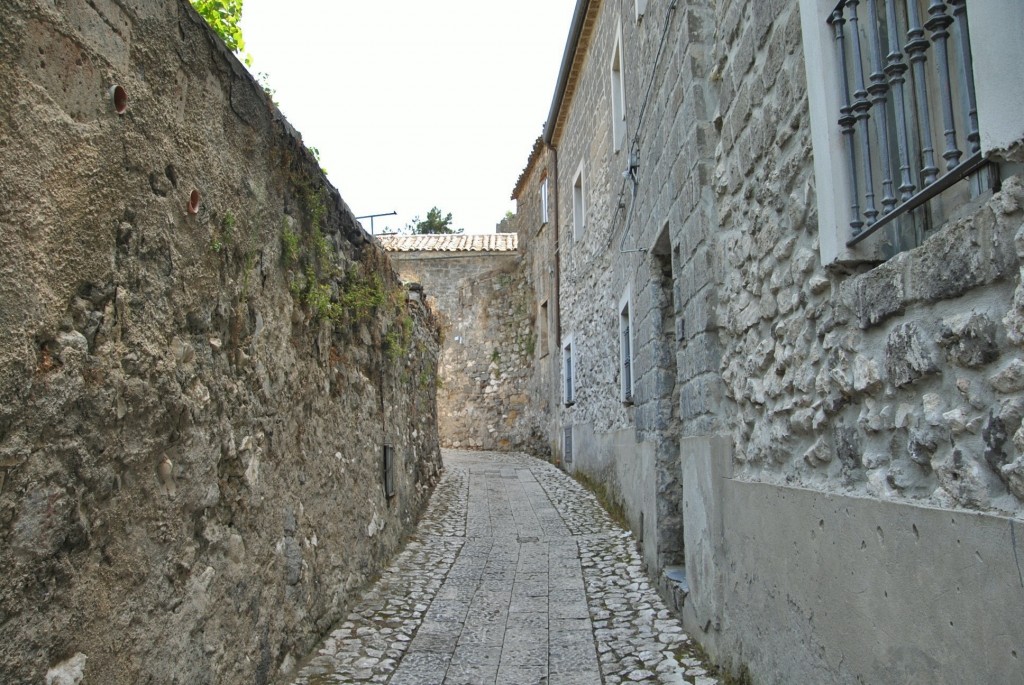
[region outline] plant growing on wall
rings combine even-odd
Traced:
[[[192,5],[230,50],[241,56],[246,48],[240,25],[244,0],[190,0]],[[253,57],[245,52],[243,59],[246,65],[251,66]]]

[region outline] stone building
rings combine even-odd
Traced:
[[[544,133],[514,190],[524,273],[533,288],[538,395],[550,399],[547,442],[567,469],[587,474],[622,504],[652,570],[662,574],[664,591],[678,601],[688,628],[723,665],[765,683],[1019,682],[1024,645],[1018,541],[1024,529],[1024,287],[1023,76],[1006,65],[1024,62],[1024,5],[1012,0],[981,2],[786,0],[578,0]]]
[[[363,231],[316,161],[258,84],[185,0],[9,0],[0,4],[0,379],[0,683],[78,682],[111,684],[279,682],[347,611],[352,597],[385,566],[416,522],[441,471],[434,400],[439,329],[423,305],[408,298],[382,250]]]
[[[472,235],[384,235],[378,237],[404,282],[420,285],[424,299],[439,320],[443,338],[439,362],[437,400],[440,441],[443,446],[466,449],[519,450],[545,455],[547,444],[539,420],[549,409],[530,400],[536,339],[533,332],[530,291],[520,264],[522,259],[514,232]]]

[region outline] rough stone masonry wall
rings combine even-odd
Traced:
[[[438,410],[441,418],[442,442],[453,447],[523,451],[540,456],[547,454],[547,440],[536,420],[527,386],[532,374],[536,341],[527,282],[519,268],[493,270],[477,278],[460,281],[459,308],[446,335],[440,366],[443,384],[438,393]]]
[[[618,394],[619,352],[617,306],[629,280],[629,271],[619,259],[619,238],[624,215],[618,204],[629,140],[618,153],[613,151],[608,70],[618,30],[618,4],[601,2],[595,11],[593,32],[572,99],[561,106],[569,109],[561,139],[556,141],[558,152],[558,233],[561,287],[559,301],[562,342],[572,336],[575,404],[561,409],[562,426],[575,426],[574,447],[590,461],[586,468],[594,478],[611,479],[609,462],[612,455],[590,437],[631,429],[634,419]],[[573,188],[577,173],[582,167],[585,226],[574,236]]]
[[[528,414],[546,440],[547,448],[535,454],[548,456],[556,463],[564,463],[563,447],[558,428],[558,408],[561,403],[558,332],[557,245],[558,235],[556,219],[555,162],[553,152],[538,141],[516,189],[516,212],[510,223],[518,238],[522,272],[525,277],[529,301],[527,305],[534,313],[534,351],[531,370],[525,382],[525,391],[529,398]],[[542,214],[541,187],[544,178],[548,178],[548,220],[544,223]]]
[[[250,77],[184,0],[11,0],[0,11],[5,30],[0,50],[0,329],[0,681],[40,683],[55,665],[74,670],[85,656],[86,683],[268,682],[289,669],[341,615],[352,592],[381,568],[417,517],[440,468],[434,404],[437,332],[427,310],[407,300],[383,253],[369,241],[298,138]],[[381,448],[385,442],[396,449],[395,498],[384,497]],[[118,117],[107,91],[116,82],[128,92],[127,112]],[[185,212],[193,188],[201,194],[198,214]]]
[[[815,205],[805,79],[797,2],[726,2],[719,7],[715,53],[720,133],[714,179],[725,278],[718,318],[723,330],[722,378],[738,410],[730,414],[737,474],[743,478],[932,504],[1022,514],[1024,510],[1024,432],[1019,432],[1024,414],[1021,302],[1018,252],[1024,253],[1020,179],[1006,178],[1001,191],[968,207],[920,246],[882,263],[822,268],[818,254],[819,230]]]
[[[703,92],[693,84],[703,73],[700,15],[689,2],[670,10],[669,3],[650,3],[641,22],[636,21],[631,6],[613,3],[591,4],[596,20],[576,89],[558,147],[562,335],[573,335],[576,402],[561,412],[564,425],[572,425],[576,468],[602,484],[623,507],[636,536],[643,541],[645,563],[655,575],[666,564],[679,564],[682,552],[679,435],[705,431],[715,408],[717,373],[712,322],[698,319],[708,300],[711,227],[704,210],[707,153],[699,147],[706,136]],[[609,67],[616,41],[620,36],[626,89],[626,133],[618,151],[613,144]],[[621,393],[620,303],[628,296],[632,337],[632,398],[624,403]],[[586,229],[578,239],[573,237],[572,183],[581,159],[585,170]],[[623,177],[638,127],[636,184]],[[676,327],[678,316],[691,316],[683,327]]]
[[[439,253],[391,253],[403,278],[422,284],[427,301],[441,323],[443,334],[437,401],[440,441],[446,447],[494,450],[517,450],[539,455],[548,455],[546,434],[541,425],[542,414],[528,395],[534,372],[533,362],[536,340],[533,323],[531,290],[517,253]]]

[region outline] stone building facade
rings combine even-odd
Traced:
[[[1024,256],[1023,79],[1004,67],[1024,59],[1024,5],[1007,0],[988,3],[838,2],[834,0],[622,1],[579,0],[545,131],[514,191],[525,268],[554,337],[534,355],[553,405],[547,439],[560,462],[602,484],[623,505],[649,564],[680,604],[689,630],[731,671],[749,670],[755,682],[1015,682],[1024,648],[1017,539],[1024,530],[1024,366],[1021,261]],[[949,170],[939,193],[901,216],[902,203]]]
[[[318,164],[260,87],[185,0],[12,0],[0,6],[0,331],[0,683],[80,682],[122,684],[280,681],[343,615],[354,593],[381,570],[417,520],[440,470],[435,401],[438,330],[425,306],[408,298],[387,260],[321,173]]]
[[[439,321],[443,339],[440,357],[437,398],[440,441],[443,446],[468,449],[527,451],[539,455],[546,454],[546,438],[539,421],[547,410],[530,399],[536,341],[533,330],[532,293],[523,272],[516,233],[497,233],[473,235],[386,235],[378,237],[405,283],[422,287],[422,296]]]

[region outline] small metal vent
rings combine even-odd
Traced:
[[[571,465],[573,462],[573,429],[571,425],[564,428],[563,451],[563,460],[566,465]]]
[[[389,499],[395,496],[394,477],[394,450],[392,446],[385,445],[383,449],[383,467],[382,471],[385,495]]]

